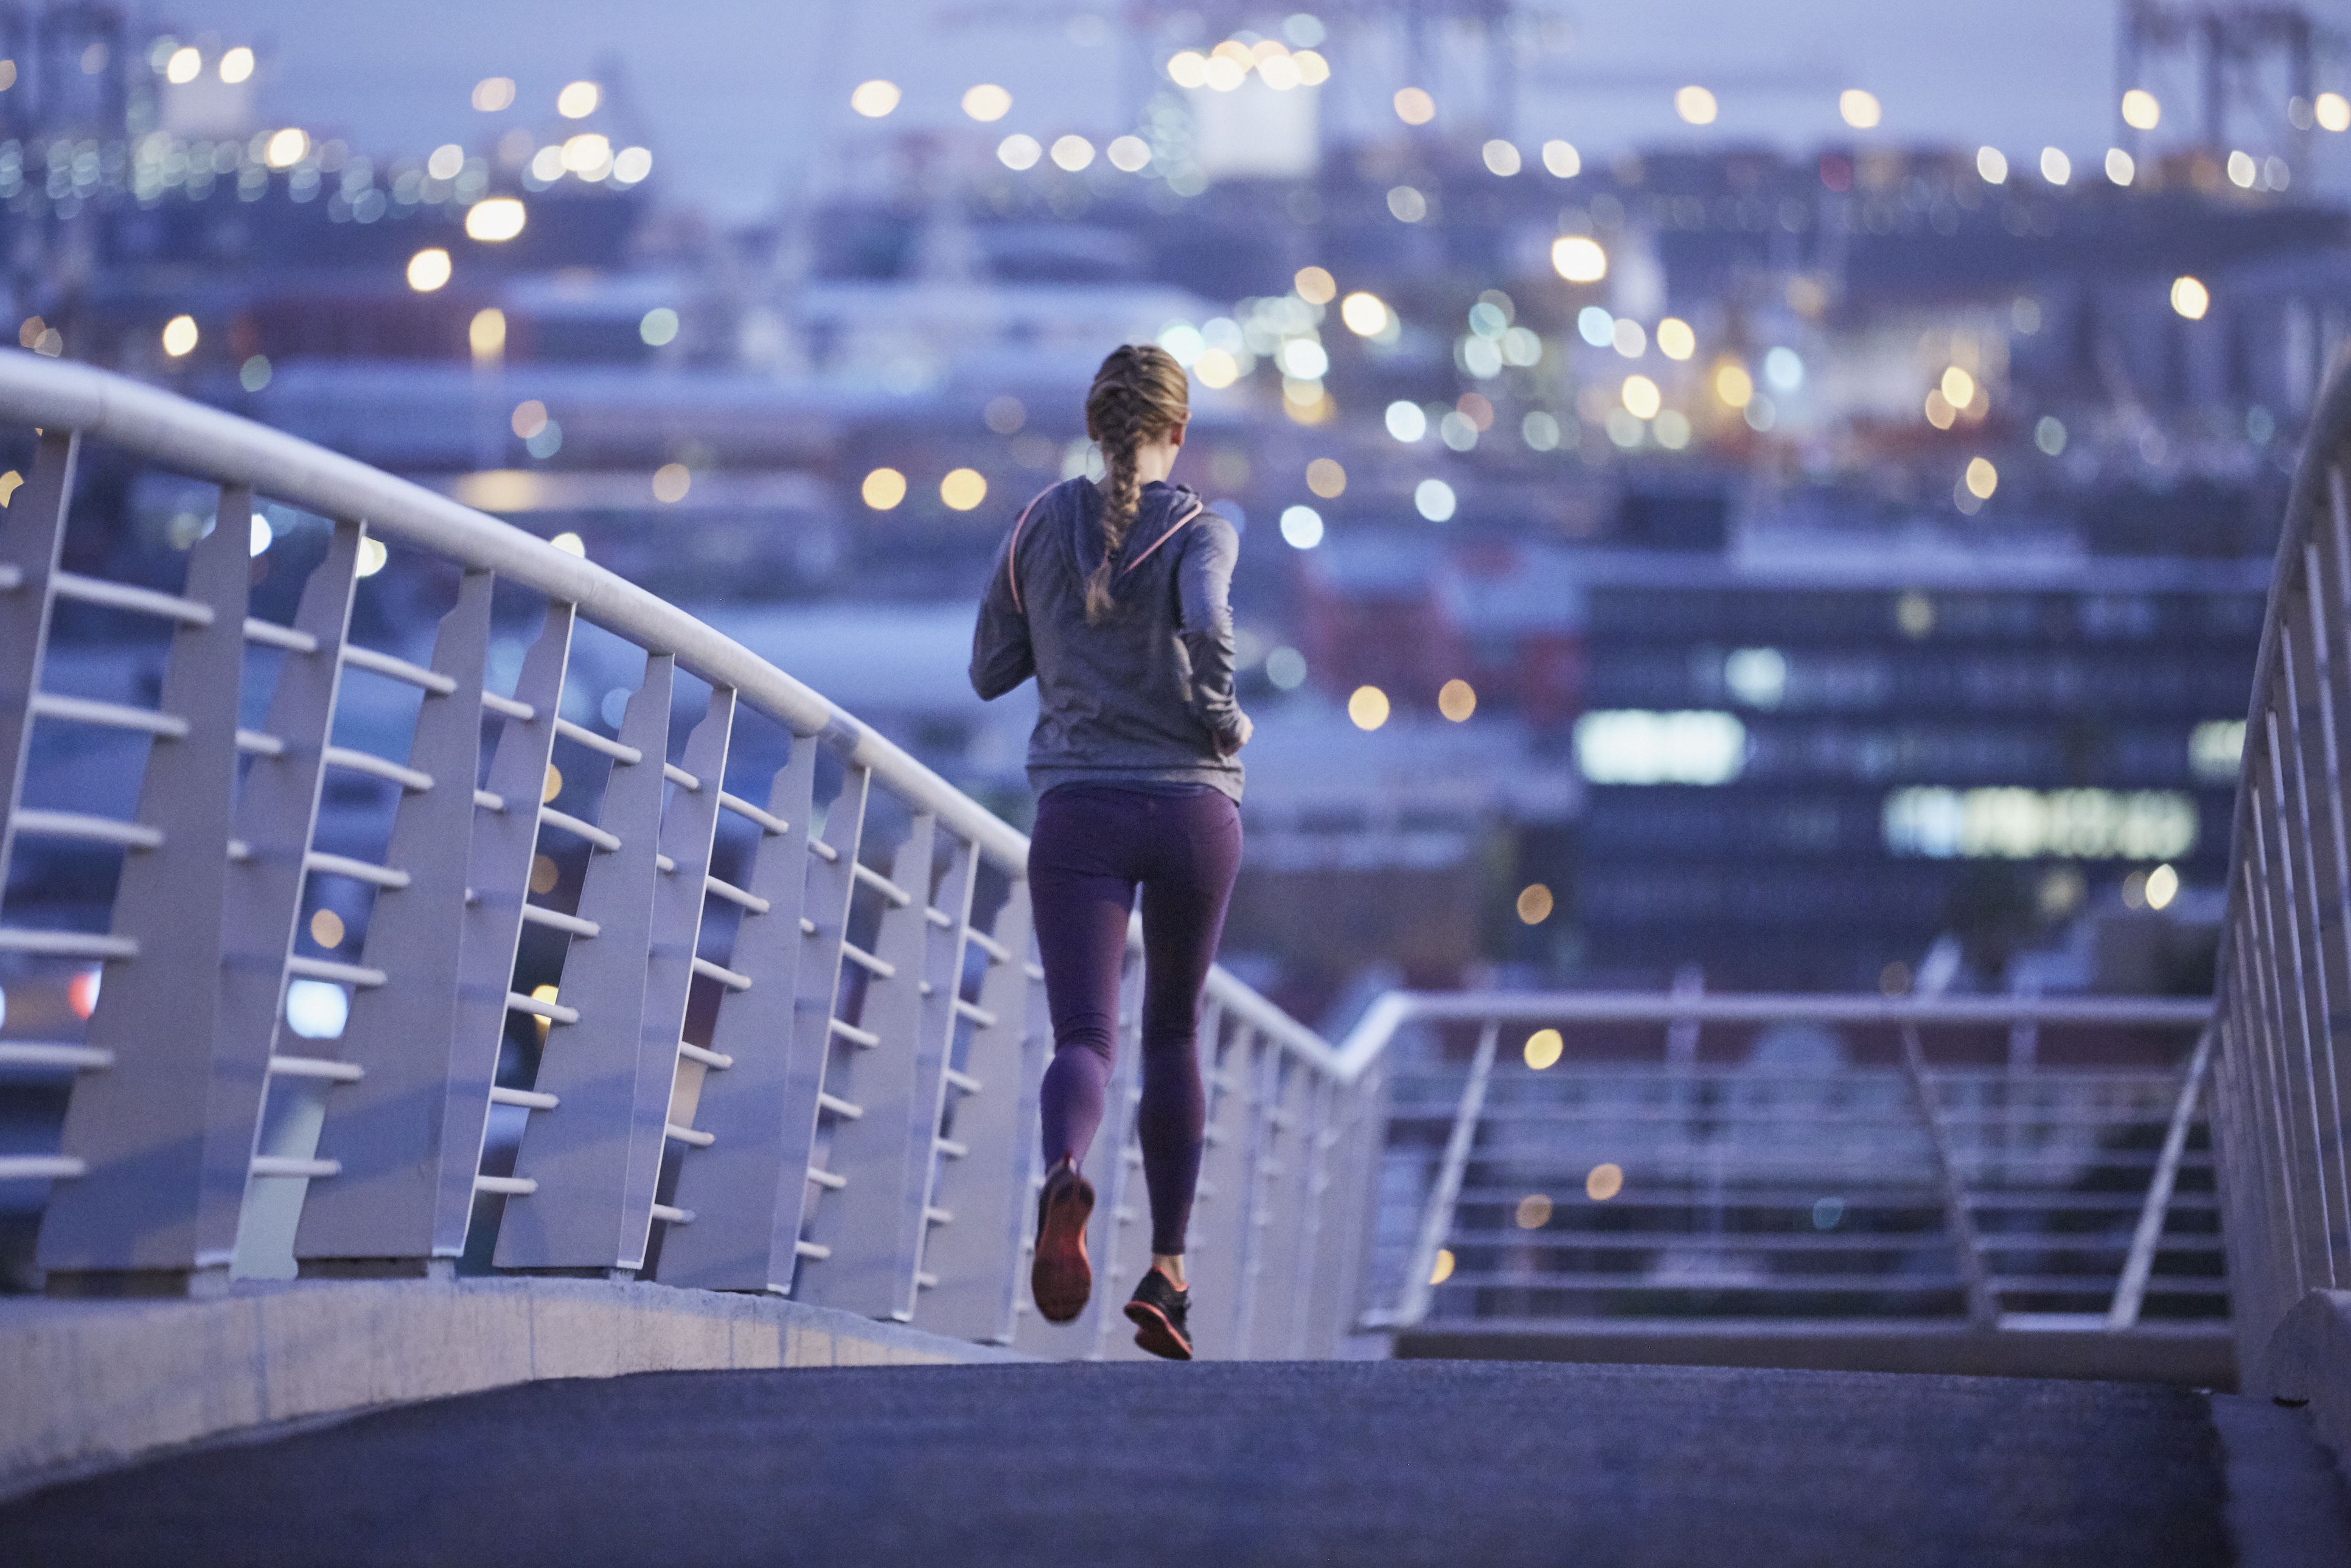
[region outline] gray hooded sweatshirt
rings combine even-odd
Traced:
[[[1094,483],[1080,477],[1051,487],[1029,504],[999,551],[978,613],[969,674],[977,694],[990,701],[1036,676],[1040,707],[1029,751],[1029,778],[1039,795],[1061,783],[1207,784],[1238,801],[1242,793],[1243,766],[1217,747],[1238,737],[1242,716],[1233,688],[1233,627],[1228,594],[1239,544],[1236,528],[1186,488],[1156,481],[1144,486],[1138,512],[1112,570],[1115,611],[1099,626],[1085,620],[1085,579],[1103,554],[1103,495]]]

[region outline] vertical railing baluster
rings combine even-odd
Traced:
[[[1255,1358],[1260,1278],[1268,1239],[1272,1179],[1284,1149],[1281,1117],[1288,1058],[1277,1044],[1268,1040],[1256,1061],[1245,1207],[1241,1221],[1241,1245],[1234,1304],[1230,1356],[1236,1359]]]
[[[811,841],[803,930],[809,943],[800,964],[786,1090],[783,1138],[778,1149],[777,1224],[773,1245],[778,1267],[791,1266],[790,1292],[799,1300],[812,1277],[804,1264],[826,1260],[824,1243],[801,1237],[810,1211],[817,1128],[835,1051],[852,1049],[836,1041],[837,1009],[848,924],[856,889],[855,871],[862,847],[871,796],[872,770],[852,764],[826,814],[823,834]]]
[[[960,1000],[969,941],[971,907],[980,862],[977,845],[953,840],[952,857],[925,922],[924,1003],[915,1056],[906,1161],[906,1193],[899,1222],[914,1261],[914,1291],[907,1299],[906,1320],[911,1322],[924,1291],[936,1288],[938,1275],[928,1260],[934,1239],[956,1223],[955,1210],[939,1203],[941,1153],[938,1147],[947,1103],[947,1071],[961,1018]]]
[[[1309,1065],[1284,1051],[1284,1077],[1270,1121],[1270,1157],[1264,1173],[1263,1210],[1258,1224],[1258,1248],[1248,1297],[1251,1314],[1247,1344],[1256,1358],[1280,1358],[1290,1354],[1292,1327],[1300,1320],[1301,1305],[1297,1263],[1302,1247],[1311,1147],[1316,1127],[1311,1113],[1317,1075]]]
[[[1332,1163],[1331,1201],[1318,1239],[1312,1332],[1306,1349],[1309,1355],[1330,1356],[1353,1331],[1361,1304],[1360,1270],[1384,1140],[1384,1073],[1376,1062],[1352,1085],[1340,1092],[1343,1119]]]
[[[1249,1183],[1256,1036],[1250,1025],[1228,1018],[1212,1001],[1203,1019],[1204,1065],[1210,1099],[1201,1186],[1186,1263],[1195,1300],[1191,1328],[1197,1355],[1227,1360],[1238,1354],[1233,1337],[1240,1282],[1244,1227],[1249,1212]]]
[[[1284,1336],[1277,1353],[1283,1359],[1300,1359],[1309,1354],[1306,1345],[1314,1326],[1310,1316],[1315,1291],[1322,1229],[1329,1206],[1325,1201],[1332,1173],[1331,1149],[1338,1135],[1333,1124],[1336,1084],[1320,1070],[1307,1070],[1301,1075],[1309,1081],[1302,1134],[1292,1148],[1302,1168],[1290,1191],[1298,1212],[1288,1252],[1290,1278],[1284,1289],[1289,1300]]]
[[[1965,1290],[1969,1319],[1977,1330],[1996,1329],[2000,1315],[1999,1292],[1975,1225],[1962,1170],[1935,1099],[1917,1026],[1905,1023],[1900,1030],[1901,1061],[1928,1147]]]
[[[2299,1219],[2290,1153],[2291,1122],[2279,1080],[2281,1056],[2277,1023],[2263,981],[2260,961],[2245,946],[2259,947],[2262,939],[2256,873],[2249,862],[2242,873],[2249,932],[2254,940],[2237,948],[2240,987],[2256,1049],[2249,1057],[2255,1088],[2255,1113],[2262,1133],[2268,1186],[2275,1197],[2271,1209],[2274,1221],[2270,1237],[2273,1274],[2281,1282],[2291,1277],[2293,1296],[2298,1300],[2305,1288]]]
[[[152,742],[136,820],[163,835],[157,848],[126,851],[113,904],[113,932],[139,943],[137,958],[108,964],[84,1043],[112,1053],[112,1067],[78,1081],[69,1102],[60,1147],[87,1165],[84,1176],[53,1186],[37,1253],[57,1289],[79,1273],[151,1271],[184,1274],[194,1268],[204,1104],[221,972],[227,842],[234,813],[237,727],[250,569],[246,535],[250,492],[230,486],[221,492],[214,529],[192,547],[186,596],[213,611],[209,625],[182,623],[173,632],[160,696],[161,709],[187,720],[187,735]],[[0,528],[0,556],[27,578],[16,593],[46,597],[57,541],[27,542],[27,534],[60,526],[72,443],[62,434],[45,436],[35,476]],[[35,643],[0,648],[9,669],[27,672],[22,704],[37,689],[42,649]],[[15,616],[0,619],[0,634],[13,641],[24,631]],[[17,790],[28,724],[17,731]],[[250,1150],[250,1126],[237,1150]]]
[[[0,821],[0,887],[5,887],[14,840],[14,816],[21,800],[35,721],[32,699],[40,689],[54,607],[51,580],[57,569],[79,451],[79,435],[71,430],[49,429],[39,436],[30,476],[0,520],[0,733],[11,776],[5,802],[8,817]]]
[[[2330,1285],[2335,1282],[2335,1214],[2342,1211],[2345,1194],[2330,1191],[2325,1159],[2325,1135],[2317,1061],[2325,1050],[2314,1038],[2327,1018],[2323,988],[2303,935],[2304,907],[2312,864],[2306,819],[2297,813],[2288,797],[2288,779],[2300,779],[2303,759],[2299,745],[2294,643],[2289,622],[2281,620],[2278,650],[2283,697],[2268,716],[2266,730],[2272,762],[2270,808],[2276,851],[2273,916],[2284,933],[2275,972],[2287,995],[2287,1015],[2294,1020],[2302,1057],[2300,1077],[2311,1137],[2306,1172],[2317,1205],[2319,1267]],[[2279,710],[2286,715],[2285,735],[2293,737],[2292,747],[2281,734]]]
[[[270,1059],[283,1024],[283,1002],[306,880],[355,585],[360,524],[336,521],[325,554],[304,585],[292,627],[314,645],[284,653],[265,723],[277,746],[252,758],[240,789],[233,829],[243,852],[233,857],[225,883],[221,980],[207,1097],[205,1150],[198,1219],[197,1267],[228,1264],[236,1256],[248,1194],[287,1177],[250,1176],[265,1103]],[[263,1252],[288,1249],[284,1266],[290,1270],[290,1228],[265,1239],[257,1237],[246,1260],[262,1265]],[[239,526],[222,519],[214,531]]]
[[[2271,1036],[2268,1067],[2278,1121],[2281,1152],[2280,1174],[2289,1194],[2298,1278],[2306,1279],[2324,1270],[2324,1260],[2313,1257],[2307,1222],[2317,1213],[2315,1195],[2305,1189],[2305,1179],[2314,1161],[2304,1158],[2304,1134],[2310,1124],[2304,1108],[2304,1085],[2292,1067],[2296,1046],[2304,1038],[2294,1026],[2301,1015],[2299,995],[2291,992],[2281,952],[2283,942],[2279,858],[2271,851],[2275,832],[2265,808],[2272,790],[2273,778],[2265,771],[2253,777],[2258,785],[2247,817],[2252,828],[2254,861],[2259,872],[2252,914],[2262,938],[2255,944],[2253,965]],[[2264,752],[2264,769],[2274,770],[2276,758],[2273,746]],[[2265,718],[2264,729],[2273,737],[2273,719]]]
[[[1029,951],[1031,918],[1026,878],[1013,879],[988,934],[1002,955],[982,976],[976,1003],[988,1018],[975,1023],[962,1071],[979,1086],[963,1093],[955,1104],[952,1137],[967,1152],[952,1161],[942,1152],[936,1187],[939,1202],[953,1211],[955,1222],[928,1239],[925,1267],[939,1282],[916,1309],[919,1326],[983,1343],[1012,1343],[1018,1294],[1027,1283],[1019,1264],[1029,1196],[1029,1176],[1037,1161],[1033,1105],[1024,1104],[1024,1039],[1031,1025],[1028,1006],[1031,985],[1022,959]]]
[[[676,781],[660,828],[659,851],[666,863],[656,883],[622,1200],[621,1269],[641,1271],[645,1262],[663,1162],[675,1117],[683,1033],[698,952],[724,775],[736,711],[736,692],[730,687],[715,687],[705,714],[687,738],[680,767],[695,782]],[[690,1223],[691,1210],[680,1207],[667,1222],[674,1229]]]
[[[461,937],[456,1026],[449,1040],[432,1223],[432,1256],[451,1260],[462,1256],[479,1185],[492,1092],[509,1013],[516,958],[537,849],[539,807],[551,755],[576,612],[569,602],[549,601],[543,628],[523,660],[510,703],[525,711],[506,713],[475,823],[468,863],[468,898]]]
[[[620,842],[590,852],[577,913],[600,927],[595,938],[574,937],[559,991],[561,1006],[577,1010],[577,1023],[553,1020],[547,1032],[533,1090],[556,1096],[559,1105],[533,1113],[523,1132],[514,1167],[516,1180],[537,1183],[536,1190],[509,1197],[499,1228],[494,1261],[506,1269],[620,1269],[632,1251],[641,1256],[642,1235],[631,1236],[623,1204],[637,1087],[658,868],[660,828],[675,666],[673,655],[648,653],[642,685],[629,699],[617,738],[641,755],[637,762],[613,758],[597,824]]]
[[[901,904],[885,893],[872,954],[892,972],[869,975],[860,1025],[877,1040],[847,1059],[837,1079],[842,1097],[858,1105],[861,1113],[836,1125],[827,1167],[847,1185],[820,1202],[812,1236],[830,1254],[801,1299],[868,1316],[903,1321],[911,1316],[919,1231],[907,1225],[906,1205],[923,1186],[914,1127],[921,1119],[920,1060],[928,999],[924,994],[930,942],[928,913],[936,835],[935,817],[917,812],[893,858],[889,879],[906,900]],[[920,1162],[928,1164],[930,1131],[921,1136]]]
[[[2337,632],[2329,628],[2328,577],[2325,558],[2333,545],[2330,534],[2305,547],[2304,603],[2311,667],[2309,701],[2318,713],[2317,757],[2312,758],[2306,739],[2298,779],[2308,839],[2324,841],[2308,873],[2315,973],[2320,977],[2326,1003],[2318,1013],[2326,1074],[2328,1118],[2334,1142],[2336,1190],[2351,1216],[2351,1152],[2343,1147],[2346,1121],[2342,1084],[2346,1035],[2335,1024],[2332,998],[2351,998],[2351,841],[2346,841],[2340,727],[2341,662],[2336,653]],[[2319,775],[2316,802],[2311,800],[2313,766]],[[2338,1279],[2351,1273],[2351,1260],[2336,1266]],[[2332,1246],[2351,1245],[2351,1239],[2337,1233]]]
[[[786,1143],[787,1085],[794,1047],[795,1007],[804,964],[816,965],[815,940],[801,932],[803,907],[811,881],[810,821],[819,744],[813,736],[795,736],[789,762],[771,778],[765,810],[786,825],[783,833],[762,833],[744,890],[766,908],[744,910],[726,964],[753,981],[749,989],[722,997],[708,1051],[713,1054],[697,1103],[696,1124],[715,1140],[681,1166],[675,1201],[696,1218],[664,1237],[658,1277],[665,1283],[715,1289],[781,1292],[789,1288],[808,1155],[801,1146],[799,1171],[778,1164]],[[790,1210],[789,1233],[779,1236],[779,1208]]]
[[[1129,1267],[1122,1248],[1137,1214],[1148,1207],[1135,1198],[1140,1190],[1136,1124],[1142,1078],[1141,1035],[1143,966],[1139,953],[1130,946],[1123,956],[1116,1020],[1116,1059],[1089,1164],[1099,1197],[1087,1233],[1096,1282],[1087,1310],[1077,1324],[1090,1359],[1102,1360],[1113,1352],[1114,1330],[1123,1323],[1121,1273]]]
[[[487,571],[468,571],[437,633],[432,668],[454,683],[449,694],[423,693],[408,763],[435,780],[430,791],[402,793],[387,846],[385,868],[402,881],[375,889],[360,962],[387,975],[385,985],[357,993],[334,1055],[363,1075],[333,1090],[315,1152],[340,1167],[335,1177],[311,1184],[294,1240],[297,1260],[398,1260],[400,1270],[413,1272],[431,1255],[435,1144],[448,1055],[434,1043],[451,1039],[456,1021],[457,981],[483,728],[483,689],[495,580]]]

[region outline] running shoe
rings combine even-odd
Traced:
[[[1135,1343],[1152,1354],[1168,1359],[1191,1360],[1194,1349],[1186,1326],[1189,1302],[1188,1290],[1175,1286],[1165,1272],[1155,1267],[1147,1270],[1124,1309],[1125,1315],[1137,1325]]]
[[[1040,1315],[1048,1322],[1063,1324],[1078,1317],[1090,1300],[1092,1279],[1085,1229],[1095,1202],[1095,1191],[1066,1157],[1050,1170],[1039,1201],[1039,1216],[1031,1273],[1032,1295]]]

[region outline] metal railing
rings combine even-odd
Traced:
[[[2351,1005],[2351,831],[2346,831],[2342,752],[2344,722],[2351,714],[2345,638],[2351,626],[2351,502],[2346,502],[2346,465],[2351,465],[2351,361],[2338,360],[2313,419],[2289,497],[2252,689],[2231,858],[2228,909],[2220,948],[2215,1117],[2241,1364],[2251,1383],[2260,1383],[2272,1339],[2295,1305],[2314,1291],[2351,1289],[2351,1154],[2346,1154],[2345,1008]]]
[[[2211,1054],[2209,1002],[2172,998],[1394,993],[1374,1005],[1342,1053],[1390,1058],[1389,1222],[1375,1244],[1374,1325],[1402,1333],[1435,1329],[1585,1334],[1802,1327],[1823,1333],[1957,1328],[1996,1333],[2220,1327],[2227,1298],[2201,1105]]]
[[[67,975],[93,1000],[78,1039],[0,1038],[0,1066],[72,1076],[59,1148],[0,1157],[0,1182],[50,1182],[37,1253],[53,1291],[194,1287],[236,1276],[442,1273],[467,1267],[641,1277],[704,1289],[767,1291],[1047,1354],[1110,1354],[1122,1340],[1108,1296],[1073,1333],[1024,1318],[1023,1258],[1039,1180],[1034,1093],[1050,1042],[1031,940],[1023,836],[831,703],[697,620],[572,553],[358,462],[117,376],[14,351],[0,353],[0,418],[37,429],[26,475],[0,514],[0,749],[11,761],[0,870],[16,865],[0,944],[11,977]],[[1207,982],[1212,1127],[1194,1243],[1206,1354],[1323,1354],[1351,1319],[1363,1202],[1380,1128],[1377,1062],[1349,1060],[1221,968]],[[212,524],[183,517],[184,584],[159,589],[62,569],[84,444],[204,486]],[[1143,1266],[1134,1115],[1139,948],[1130,955],[1126,1048],[1100,1153],[1093,1253],[1105,1276]],[[391,652],[359,636],[438,615],[430,646]],[[80,617],[80,641],[52,635],[60,614]]]

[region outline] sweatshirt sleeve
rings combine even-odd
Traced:
[[[1179,634],[1189,657],[1191,674],[1190,706],[1211,736],[1230,740],[1239,730],[1241,713],[1234,688],[1234,623],[1229,603],[1229,588],[1238,552],[1238,535],[1228,520],[1210,512],[1200,518],[1186,546],[1178,569]]]
[[[1016,533],[1008,531],[1004,546],[998,551],[978,609],[968,674],[973,688],[983,700],[992,700],[1016,688],[1036,672],[1027,615],[1014,597],[1011,576]]]

